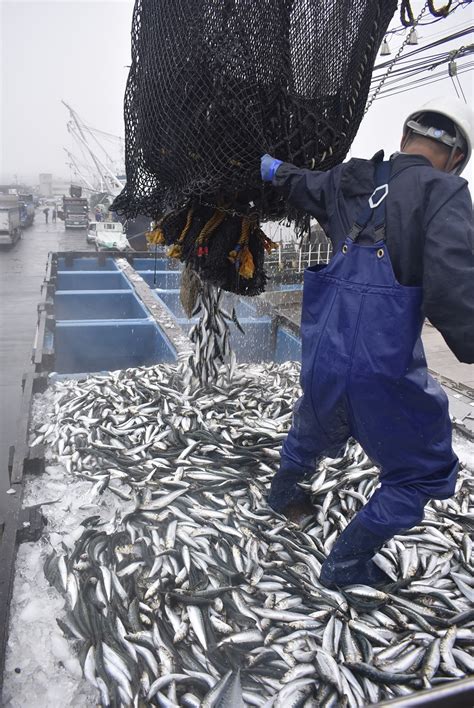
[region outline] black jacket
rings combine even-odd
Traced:
[[[448,174],[436,169],[421,155],[397,154],[392,157],[392,168],[389,191],[386,201],[386,242],[396,277],[401,284],[409,286],[423,286],[423,313],[441,333],[451,350],[461,362],[474,363],[474,246],[472,205],[467,182],[460,177]],[[372,160],[352,159],[326,172],[317,172],[298,168],[287,163],[280,165],[273,179],[273,185],[281,189],[289,203],[299,210],[307,212],[316,218],[335,247],[339,248],[374,188],[374,164]],[[371,239],[373,235],[368,228],[362,235],[362,241]]]

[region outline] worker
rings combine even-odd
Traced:
[[[43,211],[45,218],[45,223],[48,224],[49,210],[49,209],[47,206]]]
[[[331,589],[357,583],[379,587],[390,580],[371,559],[390,538],[420,523],[428,500],[449,498],[455,489],[459,461],[453,451],[447,395],[428,372],[420,335],[425,316],[440,332],[459,362],[474,363],[474,275],[472,205],[467,182],[459,176],[470,158],[474,123],[471,108],[460,102],[436,98],[410,114],[404,123],[401,150],[385,162],[380,152],[370,160],[352,159],[325,172],[301,169],[267,155],[262,158],[261,177],[279,190],[291,206],[316,218],[332,242],[334,255],[327,266],[312,266],[305,271],[302,314],[302,396],[295,406],[292,426],[282,448],[280,470],[273,476],[268,503],[276,511],[298,521],[310,501],[298,483],[312,474],[321,456],[337,457],[350,437],[355,438],[380,470],[380,486],[340,535],[322,566],[320,582]]]

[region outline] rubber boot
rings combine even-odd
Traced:
[[[286,507],[282,513],[286,516],[289,521],[298,525],[302,525],[305,520],[314,516],[314,508],[309,499],[302,502],[293,502]]]
[[[340,535],[328,557],[322,566],[320,576],[320,583],[330,589],[334,589],[356,584],[362,584],[374,587],[382,586],[393,581],[372,561],[372,557],[379,551],[382,546],[391,537],[382,537],[370,531],[355,517],[352,521]]]
[[[310,505],[311,501],[310,496],[303,491],[298,483],[304,480],[307,473],[305,470],[288,470],[283,467],[272,477],[270,492],[268,498],[268,505],[275,511],[286,515],[286,510],[295,505],[301,505],[305,506]],[[311,469],[307,472],[311,473]]]

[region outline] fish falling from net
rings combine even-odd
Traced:
[[[234,375],[236,364],[236,356],[232,350],[230,338],[230,322],[234,323],[241,333],[245,333],[238,320],[234,306],[230,314],[225,310],[223,304],[223,291],[207,283],[202,283],[193,315],[200,315],[200,320],[190,329],[189,336],[194,345],[194,351],[188,361],[188,367],[186,373],[186,381],[190,381],[192,376],[201,386],[206,386],[210,383],[217,381],[223,366],[226,370],[229,380]]]

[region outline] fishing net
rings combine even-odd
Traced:
[[[363,116],[375,55],[398,2],[394,0],[222,0],[136,0],[132,26],[132,62],[125,95],[127,185],[111,207],[129,219],[143,213],[158,222],[150,241],[171,244],[171,255],[191,264],[204,279],[228,290],[252,296],[265,288],[264,251],[272,247],[259,227],[262,221],[290,215],[282,196],[260,180],[259,157],[266,152],[296,165],[319,170],[327,170],[345,158]]]

